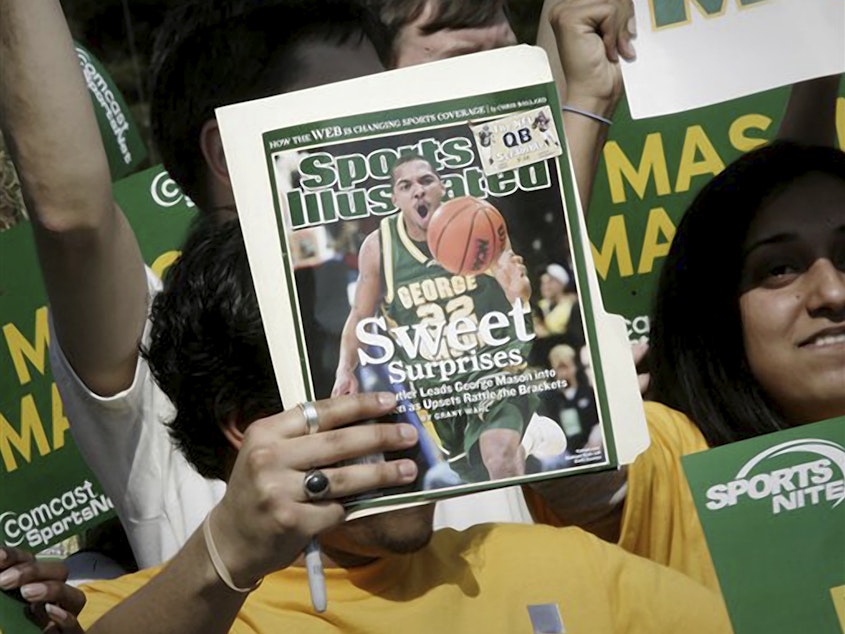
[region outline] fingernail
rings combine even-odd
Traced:
[[[629,20],[627,24],[627,29],[631,36],[636,36],[637,32],[636,18],[633,15]]]
[[[47,594],[47,586],[42,583],[31,583],[21,586],[20,590],[21,594],[25,599],[34,601],[45,598]]]
[[[403,439],[408,440],[417,439],[417,433],[416,429],[412,426],[407,424],[398,424],[398,430],[400,435]]]
[[[401,461],[398,466],[399,472],[404,478],[411,478],[416,476],[417,469],[415,463],[408,461]]]
[[[7,590],[15,587],[20,577],[20,572],[16,569],[10,569],[0,573],[0,588]]]
[[[389,406],[394,406],[396,403],[396,398],[394,394],[389,392],[382,392],[378,394],[378,400],[380,404],[386,407]]]
[[[6,550],[2,548],[0,548],[0,564],[2,564],[6,561],[8,556]]]
[[[54,619],[59,622],[65,622],[68,618],[68,613],[61,608],[53,604],[47,603],[45,607],[46,612]]]

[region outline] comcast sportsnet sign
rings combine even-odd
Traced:
[[[838,443],[821,439],[800,439],[782,443],[769,448],[747,461],[730,481],[710,486],[706,492],[706,508],[712,512],[742,504],[766,502],[774,515],[804,508],[808,506],[829,505],[834,508],[845,500],[845,448]]]
[[[92,482],[86,480],[81,483],[50,499],[39,501],[30,508],[20,512],[5,512],[0,515],[0,543],[14,547],[22,547],[29,550],[36,550],[44,548],[54,542],[57,537],[76,533],[85,525],[101,516],[109,513],[113,507],[111,500],[95,491]]]

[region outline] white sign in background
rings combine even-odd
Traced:
[[[812,78],[845,72],[845,0],[634,0],[637,25],[635,44],[637,59],[631,63],[624,63],[622,69],[631,115],[635,119],[673,113],[714,104]]]

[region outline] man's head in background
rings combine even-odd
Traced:
[[[378,15],[386,30],[390,44],[389,67],[402,67],[515,44],[517,40],[508,20],[506,2],[501,0],[362,0]]]
[[[158,34],[151,66],[151,127],[156,146],[166,169],[187,195],[205,212],[233,207],[233,200],[214,112],[217,107],[378,72],[384,68],[378,56],[386,53],[384,31],[371,12],[347,0],[276,0],[261,2],[250,0],[189,0],[170,13]]]

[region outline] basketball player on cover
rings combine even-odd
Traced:
[[[510,249],[509,244],[488,271],[475,276],[455,276],[434,261],[427,246],[427,232],[431,218],[444,196],[444,186],[438,174],[427,160],[417,155],[407,155],[398,160],[392,170],[392,200],[401,212],[383,220],[379,228],[364,239],[359,254],[359,274],[352,307],[342,332],[340,358],[332,396],[357,393],[359,384],[354,372],[359,363],[357,329],[360,320],[374,316],[377,310],[392,324],[413,325],[427,319],[434,322],[459,317],[481,316],[490,311],[510,312],[518,299],[524,304],[526,332],[531,333],[529,301],[531,290],[522,258]],[[434,420],[433,425],[452,466],[464,480],[475,481],[520,476],[525,471],[525,456],[520,444],[523,433],[534,411],[534,398],[524,396],[484,403],[479,413]],[[415,291],[426,279],[435,281],[427,287],[438,289],[436,300]],[[492,370],[455,376],[454,380],[468,381],[497,373]],[[514,337],[502,349],[519,348],[527,357],[527,344]],[[415,388],[441,386],[443,381],[414,381]],[[475,354],[491,349],[485,346],[467,353]]]

